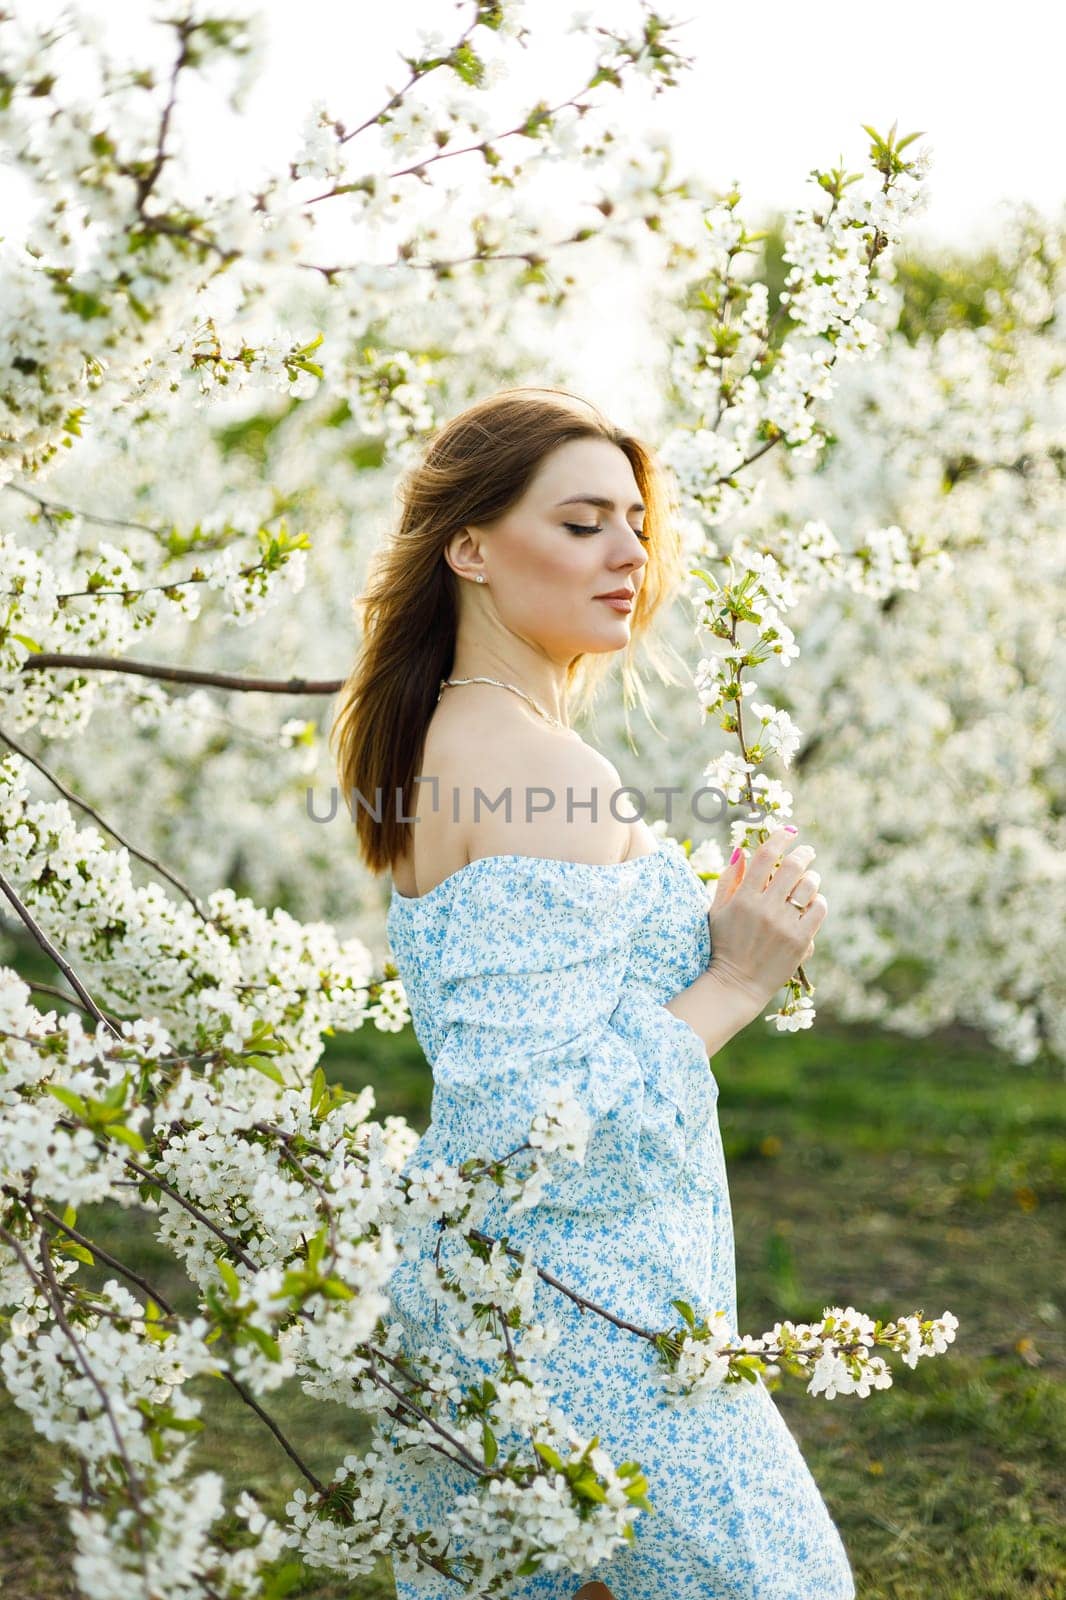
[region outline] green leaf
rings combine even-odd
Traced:
[[[266,1578],[262,1590],[262,1600],[281,1600],[304,1582],[307,1571],[303,1562],[290,1562]]]
[[[286,1080],[280,1068],[267,1057],[259,1054],[245,1056],[241,1058],[242,1065],[250,1067],[258,1071],[283,1087],[286,1087]]]
[[[689,1328],[694,1328],[696,1321],[695,1315],[691,1306],[687,1302],[677,1299],[670,1302],[680,1313]]]
[[[484,63],[473,48],[465,42],[453,50],[448,58],[448,63],[462,82],[472,87],[479,85],[484,78]]]
[[[223,1257],[218,1257],[216,1262],[222,1279],[234,1300],[238,1300],[241,1292],[241,1283],[232,1265]]]
[[[146,1301],[144,1316],[146,1338],[158,1344],[164,1343],[171,1336],[170,1331],[162,1323],[161,1319],[162,1315],[160,1307],[149,1297]]]
[[[203,1418],[191,1417],[180,1417],[168,1410],[159,1420],[169,1429],[190,1433],[202,1430],[205,1425]]]
[[[101,1104],[110,1108],[116,1108],[124,1105],[128,1083],[128,1076],[124,1075],[122,1080],[112,1085],[102,1099]]]
[[[498,1456],[498,1445],[495,1437],[487,1422],[483,1422],[483,1446],[486,1466],[490,1468]]]
[[[281,1350],[276,1340],[262,1329],[253,1324],[247,1324],[240,1330],[240,1334],[249,1337],[269,1356],[274,1360],[281,1362]]]
[[[313,1236],[309,1242],[307,1254],[307,1261],[310,1268],[317,1270],[321,1264],[326,1249],[328,1225],[324,1223]]]
[[[140,1134],[124,1125],[108,1127],[108,1136],[126,1144],[137,1152],[144,1153],[147,1149],[146,1143]]]
[[[326,1298],[338,1300],[349,1300],[354,1298],[354,1291],[339,1278],[333,1276],[324,1280],[319,1287],[319,1292]]]
[[[60,1085],[49,1083],[45,1083],[44,1088],[77,1115],[88,1121],[88,1114],[86,1104],[83,1098],[74,1092]]]
[[[75,1241],[58,1239],[53,1242],[53,1247],[89,1266],[95,1265],[95,1259],[90,1251]]]

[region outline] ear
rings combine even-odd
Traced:
[[[451,535],[442,550],[442,556],[445,562],[459,578],[473,579],[475,572],[483,571],[483,556],[476,538],[471,536],[471,526],[464,526]]]

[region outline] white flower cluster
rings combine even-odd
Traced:
[[[790,267],[780,298],[795,327],[776,348],[770,345],[767,285],[738,277],[734,264],[752,245],[738,211],[739,185],[705,212],[701,265],[707,274],[703,292],[713,308],[711,329],[685,326],[671,344],[670,379],[690,419],[669,434],[661,453],[677,476],[684,501],[712,526],[753,504],[761,480],[739,476],[743,467],[761,453],[761,442],[780,437],[798,461],[815,456],[825,444],[816,422],[818,404],[833,395],[837,362],[873,353],[880,347],[879,329],[860,310],[878,299],[904,219],[925,202],[920,180],[925,167],[917,163],[869,193],[870,171],[864,189],[846,188],[831,201],[817,171],[811,178],[822,202],[791,213],[783,253]],[[720,345],[716,334],[728,325],[728,339]]]
[[[806,1392],[832,1398],[839,1393],[853,1393],[865,1399],[873,1390],[891,1387],[892,1375],[883,1357],[869,1354],[875,1343],[898,1352],[913,1370],[919,1358],[943,1353],[954,1340],[959,1320],[948,1310],[935,1320],[911,1316],[886,1323],[878,1332],[875,1320],[851,1307],[826,1307],[820,1324],[779,1321],[765,1335],[736,1338],[724,1313],[718,1311],[707,1320],[686,1316],[687,1328],[674,1335],[676,1347],[673,1364],[661,1381],[664,1392],[678,1405],[694,1406],[725,1384],[733,1385],[781,1370],[778,1363],[812,1371]]]
[[[163,1343],[145,1338],[146,1326],[141,1307],[121,1282],[111,1278],[100,1291],[112,1315],[80,1330],[85,1363],[78,1363],[65,1333],[56,1325],[41,1332],[34,1317],[13,1317],[10,1336],[0,1351],[5,1383],[16,1403],[33,1415],[37,1429],[53,1440],[67,1439],[80,1454],[103,1467],[114,1447],[114,1423],[129,1438],[128,1453],[141,1469],[151,1466],[152,1440],[137,1420],[136,1401],[141,1394],[150,1394],[156,1404],[168,1403],[176,1417],[197,1417],[202,1407],[181,1386],[195,1374],[218,1371],[219,1362],[204,1343],[207,1319],[194,1319]],[[109,1393],[109,1411],[104,1410],[93,1376],[99,1372],[121,1380]],[[72,1438],[68,1430],[79,1407],[83,1415]]]
[[[1063,823],[1048,806],[1047,771],[1062,767],[1062,740],[1055,737],[1062,656],[1043,598],[1063,585],[1061,458],[1066,431],[1063,337],[1066,327],[1066,241],[1059,226],[1020,206],[1005,221],[994,259],[981,268],[993,283],[977,327],[960,315],[939,334],[914,339],[895,327],[901,296],[881,325],[886,344],[877,362],[854,363],[836,375],[829,448],[814,475],[785,448],[760,458],[757,494],[743,498],[726,484],[718,512],[695,511],[693,524],[735,518],[733,540],[688,547],[702,651],[693,674],[695,703],[737,736],[734,714],[741,708],[746,760],[760,739],[749,694],[763,659],[774,672],[798,659],[796,638],[772,613],[783,609],[804,642],[804,660],[789,670],[789,742],[832,710],[832,739],[815,737],[804,766],[804,812],[848,819],[824,844],[820,869],[833,890],[820,985],[821,999],[840,1017],[882,1021],[918,1037],[953,1020],[977,1027],[1019,1064],[1066,1047],[1061,929],[1066,930]],[[748,772],[730,788],[734,801],[757,798],[778,820],[793,815],[794,795],[754,770],[768,752],[765,739]],[[765,581],[767,552],[794,581],[795,596],[785,607],[742,583],[749,570]],[[731,589],[738,600],[754,595],[759,624],[727,605],[703,571],[720,572],[723,560],[732,563]],[[810,1025],[811,997],[794,992],[774,1018],[779,1029]],[[901,956],[917,976],[906,999],[883,977]],[[1033,928],[1045,930],[1041,960],[1033,961]],[[720,457],[708,454],[712,503]],[[851,525],[847,548],[832,528]],[[770,710],[760,676],[760,716]],[[943,794],[952,794],[950,818],[942,816]],[[682,434],[689,448],[707,429]],[[855,859],[853,840],[871,841]]]
[[[678,1405],[685,1408],[698,1405],[708,1392],[719,1388],[731,1370],[729,1356],[722,1353],[722,1347],[730,1344],[731,1332],[725,1312],[715,1312],[708,1324],[709,1332],[707,1338],[695,1338],[687,1333],[681,1340],[676,1366],[661,1377],[662,1390]]]
[[[202,1574],[209,1570],[223,1593],[252,1592],[262,1568],[274,1562],[286,1546],[280,1527],[257,1511],[248,1514],[254,1502],[243,1492],[235,1509],[249,1521],[249,1530],[258,1537],[240,1551],[229,1551],[209,1537],[211,1528],[225,1512],[223,1479],[216,1471],[182,1476],[173,1464],[155,1466],[156,1490],[141,1503],[141,1513],[152,1518],[159,1533],[150,1548],[134,1539],[134,1515],[125,1510],[110,1522],[103,1512],[85,1509],[71,1472],[65,1472],[56,1496],[66,1505],[76,1545],[71,1572],[85,1600],[119,1600],[119,1596],[151,1593],[176,1597],[193,1595],[202,1585]]]
[[[777,754],[788,768],[802,735],[787,711],[752,698],[757,688],[755,680],[741,676],[751,663],[776,658],[784,667],[798,655],[798,645],[780,613],[796,604],[797,590],[788,571],[772,554],[755,551],[738,539],[730,556],[742,570],[741,580],[722,583],[700,570],[706,594],[697,630],[709,634],[714,654],[700,658],[693,677],[698,700],[705,713],[722,712],[722,726],[738,731],[745,699],[751,699],[750,714],[760,722],[757,735],[747,724],[742,756],[725,749],[705,763],[701,776],[733,805],[748,804],[779,820],[791,816],[792,796],[779,781],[757,771],[769,754]],[[795,978],[788,985],[786,1000],[778,1009],[765,1015],[781,1031],[795,1031],[812,1026],[816,1012]],[[731,824],[731,846],[751,847],[756,829],[766,825],[741,814]]]
[[[314,100],[306,112],[300,135],[300,145],[293,159],[292,168],[295,177],[312,178],[320,182],[332,182],[339,179],[344,168],[343,153],[337,130],[337,119],[331,115],[327,104],[320,98]]]
[[[544,1111],[534,1120],[529,1140],[530,1144],[546,1153],[562,1153],[579,1163],[584,1161],[591,1124],[587,1113],[574,1097],[572,1084],[568,1082],[553,1089],[547,1097]]]
[[[826,1307],[820,1325],[787,1322],[777,1323],[764,1342],[772,1340],[780,1345],[783,1356],[809,1367],[812,1355],[816,1355],[807,1389],[810,1394],[824,1393],[827,1399],[839,1393],[853,1393],[865,1398],[875,1389],[891,1387],[892,1376],[883,1358],[864,1353],[875,1343],[875,1321],[852,1307]],[[886,1323],[876,1341],[899,1352],[907,1365],[914,1369],[919,1357],[943,1353],[954,1340],[959,1320],[948,1310],[939,1318],[924,1322],[914,1315]],[[842,1351],[838,1345],[858,1345],[860,1349]]]
[[[312,1568],[341,1572],[347,1578],[374,1571],[380,1552],[392,1549],[398,1534],[406,1525],[402,1504],[383,1477],[384,1456],[372,1448],[362,1456],[347,1455],[334,1471],[331,1487],[344,1498],[345,1514],[343,1521],[321,1516],[311,1496],[302,1488],[296,1489],[284,1509],[291,1522],[282,1539],[286,1547],[295,1548]],[[424,1548],[439,1553],[433,1530],[427,1530],[429,1536]]]
[[[479,1554],[475,1567],[480,1581],[506,1577],[523,1557],[536,1556],[538,1570],[586,1572],[629,1543],[625,1532],[640,1513],[628,1497],[626,1480],[620,1477],[606,1453],[594,1447],[588,1457],[601,1481],[603,1500],[579,1507],[563,1471],[538,1475],[527,1488],[506,1479],[493,1480],[486,1492],[458,1495],[446,1521],[453,1535]],[[574,1447],[573,1456],[584,1455],[584,1447]]]
[[[23,666],[36,650],[121,656],[134,638],[165,618],[180,616],[192,621],[199,615],[204,589],[219,590],[224,602],[219,618],[235,626],[248,626],[302,589],[307,574],[305,548],[281,549],[275,561],[265,561],[261,550],[240,550],[234,541],[217,554],[202,555],[186,577],[155,582],[123,549],[102,538],[92,551],[79,555],[61,581],[57,568],[46,557],[21,548],[0,530],[0,587],[8,592],[8,630],[0,647],[0,685],[9,698],[13,726],[25,726],[46,716],[50,729],[71,731],[85,721],[100,689],[75,675],[57,684],[24,673]]]

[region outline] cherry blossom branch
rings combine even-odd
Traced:
[[[512,127],[460,148],[441,150],[432,155],[427,156],[407,167],[395,170],[387,175],[390,179],[410,175],[423,176],[426,168],[442,160],[479,152],[483,154],[499,141],[519,135],[534,139],[538,127],[551,122],[551,118],[571,105],[582,115],[591,108],[591,104],[579,102],[574,95],[551,108],[540,102],[532,108],[526,118]],[[584,85],[576,94],[584,93],[590,85]]]
[[[397,267],[448,273],[453,267],[475,262],[522,260],[532,269],[546,265],[549,258],[538,250],[492,251],[479,249],[470,255],[450,258],[433,258],[423,261],[415,260],[401,249],[396,259],[380,264],[389,269]],[[331,284],[334,278],[348,272],[363,270],[363,262],[329,267],[309,262],[298,262],[299,267],[319,272]],[[575,234],[547,243],[543,248],[552,250],[574,243],[584,242],[594,234],[592,229],[579,229]]]
[[[97,1021],[103,1023],[113,1035],[120,1036],[107,1015],[96,1003],[60,950],[54,945],[36,921],[6,875],[0,869],[0,889],[12,905],[38,945],[60,970],[74,989],[86,1008]]]
[[[97,1393],[115,1439],[116,1447],[125,1469],[130,1496],[136,1513],[134,1532],[138,1549],[144,1550],[143,1527],[145,1519],[140,1478],[131,1461],[107,1391],[96,1374],[65,1314],[50,1257],[46,1233],[42,1229],[38,1235],[44,1275],[36,1271],[17,1237],[0,1223],[0,1236],[16,1254],[32,1282],[42,1290],[49,1301],[57,1324],[73,1349],[77,1363]]]
[[[402,58],[412,69],[408,82],[392,94],[388,101],[377,112],[353,129],[340,135],[338,142],[344,145],[374,124],[379,123],[404,97],[417,82],[442,66],[449,65],[450,61],[467,41],[480,21],[481,6],[475,3],[475,15],[452,46],[447,56],[439,58],[429,58],[424,62],[414,63],[408,58]]]
[[[172,530],[121,518],[110,517],[72,507],[44,497],[32,490],[13,481],[6,481],[0,487],[23,496],[35,503],[54,529],[56,514],[66,519],[76,518],[92,525],[142,533],[164,542],[172,537]],[[225,534],[234,530],[222,529],[213,534],[196,536],[195,545],[196,552],[212,552],[225,548],[230,541]],[[282,505],[262,519],[261,526],[265,526],[286,513],[287,507]]]
[[[61,605],[74,598],[120,597],[126,602],[145,594],[160,592],[170,598],[175,591],[201,584],[212,584],[212,575],[199,573],[162,582],[126,588],[110,588],[99,586],[81,590],[69,590],[56,593],[55,600]],[[269,561],[261,560],[237,569],[233,577],[250,577],[261,571],[266,572],[271,570]],[[19,594],[17,590],[0,591],[0,597],[8,597]]]
[[[168,682],[198,684],[245,691],[300,695],[329,695],[340,691],[345,680],[271,679],[144,662],[127,658],[48,652],[38,652],[29,657],[22,663],[21,672],[45,670],[111,671],[142,676]]]
[[[370,1361],[370,1370],[375,1382],[394,1396],[403,1407],[416,1415],[434,1431],[445,1438],[460,1450],[461,1457],[453,1456],[442,1447],[434,1447],[430,1442],[430,1448],[437,1448],[444,1457],[480,1476],[487,1470],[485,1463],[474,1457],[457,1441],[422,1407],[408,1397],[386,1378],[375,1369],[373,1357],[378,1354],[371,1345],[367,1345]]]
[[[480,1474],[486,1470],[484,1464],[477,1461],[460,1442],[433,1420],[425,1410],[398,1389],[377,1371],[374,1358],[386,1361],[402,1372],[406,1380],[424,1388],[426,1384],[415,1375],[409,1373],[386,1352],[367,1342],[364,1346],[374,1381],[396,1398],[398,1402],[427,1422],[461,1453],[459,1457],[442,1448],[440,1452],[445,1458]],[[42,1215],[136,1286],[172,1318],[180,1320],[167,1298],[144,1277],[47,1208],[42,1208]],[[327,1493],[325,1487],[303,1460],[275,1421],[231,1371],[223,1367],[220,1374],[228,1381],[244,1402],[264,1423],[310,1484],[323,1496]],[[302,1306],[296,1314],[310,1321],[311,1314]],[[93,1314],[106,1314],[103,1308],[92,1306]],[[9,1186],[3,1185],[4,1191],[11,1193]]]
[[[161,1308],[168,1318],[180,1323],[183,1319],[162,1293],[138,1273],[105,1250],[97,1241],[91,1240],[48,1208],[42,1208],[41,1214],[68,1235],[140,1289]],[[320,1493],[326,1493],[322,1483],[302,1459],[275,1420],[229,1369],[222,1366],[220,1372],[246,1405],[255,1412],[308,1482]],[[102,1308],[93,1307],[94,1314],[102,1314]]]
[[[47,766],[0,727],[0,738],[40,772],[63,796],[91,816],[98,825],[114,838],[133,856],[158,872],[174,886],[187,900],[204,923],[213,926],[214,921],[204,909],[196,895],[173,873],[154,857],[136,848],[90,804],[64,785]]]
[[[57,986],[35,980],[26,980],[31,990],[50,995],[89,1013],[91,1008],[73,995],[67,993]],[[0,1030],[0,1037],[14,1037],[26,1043],[37,1045],[40,1041],[6,1030]],[[115,1013],[104,1013],[113,1024],[117,1025],[121,1020]]]
[[[144,1181],[166,1193],[224,1244],[248,1270],[254,1273],[259,1269],[254,1260],[248,1256],[238,1241],[229,1236],[200,1209],[195,1203],[185,1196],[160,1174],[144,1168],[134,1158],[126,1156],[123,1164],[139,1174]],[[78,1125],[65,1118],[57,1118],[59,1125]]]

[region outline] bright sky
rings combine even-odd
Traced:
[[[860,124],[922,131],[934,154],[929,211],[917,228],[932,237],[966,239],[994,229],[996,201],[1023,196],[1049,210],[1066,200],[1059,105],[1066,46],[1066,8],[1036,0],[1021,0],[991,14],[924,0],[899,0],[891,7],[862,7],[853,0],[826,0],[799,8],[790,0],[766,0],[758,7],[721,6],[693,0],[673,6],[659,0],[665,13],[686,20],[679,36],[697,64],[652,106],[652,121],[674,132],[681,167],[700,166],[716,188],[738,177],[753,215],[763,206],[795,204],[810,167],[834,164],[841,155],[851,170],[863,163],[867,141]],[[311,97],[322,94],[350,126],[381,103],[384,81],[397,85],[408,76],[395,48],[413,45],[417,27],[428,26],[452,37],[470,16],[469,0],[408,0],[385,6],[369,0],[260,0],[273,43],[266,73],[237,134],[229,128],[223,150],[206,117],[200,128],[212,171],[284,158],[291,146],[289,135]],[[572,0],[526,0],[523,20],[537,38],[550,27],[553,42],[547,55],[529,51],[528,87],[536,94],[575,85],[558,32],[574,9]],[[140,0],[85,0],[85,11],[127,40],[167,36],[148,19],[178,12],[179,5]],[[582,9],[612,27],[635,14],[628,0],[586,0]],[[15,0],[16,12],[53,17],[62,7],[56,0]],[[223,15],[230,8],[220,0],[210,9]],[[522,84],[504,92],[509,105]]]

